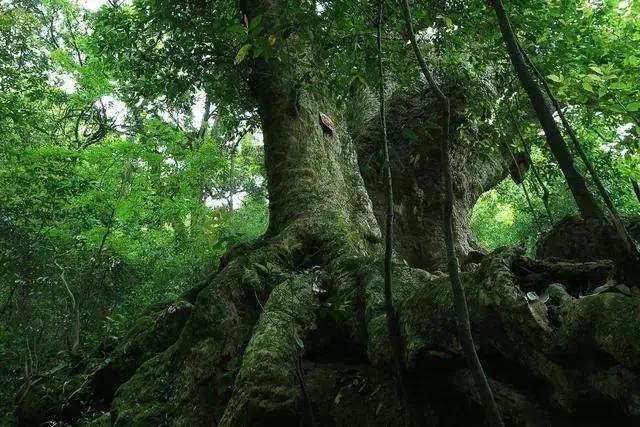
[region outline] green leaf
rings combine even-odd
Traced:
[[[254,263],[253,266],[258,270],[263,273],[269,273],[269,268],[259,263]]]
[[[596,66],[590,66],[589,69],[600,75],[602,75],[604,74],[601,68]]]
[[[563,80],[560,77],[554,74],[552,74],[547,76],[547,79],[557,83],[559,83]]]
[[[603,81],[602,77],[596,74],[589,74],[585,77],[592,81],[597,82],[601,82]]]
[[[294,339],[297,346],[299,350],[304,350],[304,344],[302,340],[299,336],[297,332],[297,331],[294,330]]]
[[[403,128],[402,130],[403,136],[407,139],[411,141],[413,141],[417,140],[418,136],[414,131],[409,128]]]
[[[634,112],[640,110],[640,101],[636,101],[629,103],[626,105],[626,109],[629,111]]]
[[[251,19],[249,26],[249,29],[252,30],[256,29],[261,23],[262,19],[262,15],[257,15]]]
[[[253,57],[256,58],[260,57],[262,54],[264,50],[264,48],[263,44],[257,44],[254,50]]]
[[[245,44],[238,51],[234,60],[234,64],[237,65],[241,63],[245,58],[249,52],[251,48],[251,44]]]
[[[236,23],[227,28],[227,31],[230,33],[238,34],[242,34],[246,32],[246,31],[245,27],[241,24],[240,23]]]

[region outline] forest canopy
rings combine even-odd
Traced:
[[[640,2],[631,0],[491,1],[421,0],[407,2],[415,33],[409,31],[401,1],[355,0],[6,0],[0,4],[0,425],[55,425],[263,425],[282,419],[284,425],[345,425],[360,411],[368,414],[359,425],[408,425],[438,419],[437,425],[454,425],[461,420],[443,417],[443,401],[418,416],[411,396],[434,396],[414,384],[403,384],[402,371],[427,379],[439,365],[452,375],[433,383],[457,398],[475,393],[473,386],[455,376],[465,364],[449,292],[452,254],[468,296],[471,327],[501,414],[507,425],[527,425],[533,419],[577,421],[584,405],[596,401],[603,417],[632,423],[640,418],[639,272],[637,255],[640,220]],[[358,377],[372,375],[355,387],[373,398],[373,368],[392,376],[376,398],[402,401],[371,408],[333,389],[328,403],[313,396],[325,394],[318,378],[337,376],[346,360],[358,360]],[[576,172],[601,215],[593,226],[575,183]],[[582,351],[595,379],[585,385],[577,379],[581,366],[562,363]],[[532,376],[510,384],[499,366],[507,361],[511,370],[526,370]],[[574,166],[565,169],[553,143],[555,128]],[[440,173],[450,171],[452,211],[447,214],[447,190]],[[517,403],[546,409],[531,420]],[[482,398],[469,398],[469,413],[481,413]],[[450,142],[441,161],[443,116]],[[447,218],[454,230],[451,252],[445,243]],[[412,41],[433,74],[430,78],[412,50]],[[613,307],[620,312],[621,327],[605,315]],[[614,367],[619,386],[602,385]],[[152,372],[184,376],[154,382]],[[335,413],[343,396],[353,412]],[[268,398],[256,397],[272,384],[279,386]],[[395,356],[393,321],[397,323],[399,360]],[[507,29],[512,28],[516,52],[509,50]],[[383,291],[387,278],[395,288],[386,300]],[[482,283],[494,283],[494,291],[477,290]],[[531,306],[544,305],[543,321]],[[545,102],[536,104],[533,94],[537,88]],[[545,349],[528,359],[527,348]],[[518,387],[536,383],[531,395]],[[498,21],[505,9],[511,24]],[[614,324],[613,336],[599,336]],[[446,110],[435,87],[447,97]],[[521,57],[528,71],[516,68]]]

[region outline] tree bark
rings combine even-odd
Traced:
[[[639,203],[640,201],[640,187],[635,179],[631,178],[631,181],[634,192],[638,201]]]

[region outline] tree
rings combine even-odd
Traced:
[[[492,4],[496,13],[503,38],[516,73],[531,102],[546,135],[550,148],[554,155],[568,182],[573,195],[584,219],[591,219],[604,220],[605,218],[593,196],[590,192],[583,177],[575,167],[572,155],[569,150],[560,130],[554,121],[553,112],[547,101],[549,100],[555,109],[564,127],[591,176],[599,192],[611,214],[614,226],[626,254],[629,259],[637,260],[640,256],[637,245],[633,239],[628,233],[621,221],[617,210],[604,186],[568,122],[561,107],[549,88],[544,77],[531,62],[519,43],[512,28],[508,17],[500,0],[494,0]],[[537,77],[547,93],[544,93],[532,75]]]
[[[228,102],[256,108],[263,133],[269,207],[269,228],[262,238],[233,248],[222,258],[217,272],[175,300],[151,306],[109,353],[109,358],[89,357],[79,366],[67,367],[27,389],[17,411],[20,422],[34,424],[50,419],[78,420],[86,412],[110,411],[97,420],[122,425],[286,425],[352,422],[359,412],[349,405],[345,411],[317,410],[340,405],[342,394],[333,395],[335,379],[349,357],[384,373],[391,360],[383,294],[384,285],[382,236],[369,194],[376,194],[376,180],[363,178],[358,166],[358,145],[379,138],[377,114],[354,117],[354,100],[367,99],[367,90],[331,65],[345,53],[315,41],[315,30],[337,37],[314,5],[304,2],[247,0],[240,3],[240,13],[227,3],[210,4],[145,2],[105,10],[101,25],[113,25],[119,38],[142,30],[140,53],[120,40],[104,48],[143,62],[151,75],[160,68],[159,81],[142,81],[139,86],[153,93],[184,58],[187,80],[204,76],[202,63],[192,57],[195,51],[221,62],[220,74],[233,63],[242,68],[212,85],[218,90],[244,76],[246,92]],[[468,297],[472,330],[482,356],[490,361],[487,373],[504,419],[512,425],[594,417],[592,412],[580,410],[587,404],[625,422],[637,417],[640,338],[634,316],[640,308],[638,299],[619,292],[603,292],[576,299],[573,287],[590,280],[600,285],[614,274],[610,263],[579,263],[530,260],[517,249],[506,249],[465,262],[460,279]],[[410,385],[425,400],[425,416],[447,425],[471,418],[479,403],[471,391],[456,330],[449,277],[406,265],[400,256],[419,249],[404,237],[422,235],[441,220],[440,203],[418,195],[402,209],[409,209],[394,264],[394,304],[398,312],[405,363],[414,379]],[[436,100],[398,90],[393,96],[389,116],[392,151],[416,148],[407,129],[423,140],[424,151],[396,156],[396,162],[412,158],[407,180],[415,186],[409,189],[401,178],[393,181],[401,200],[411,201],[410,193],[442,193],[439,179],[424,180],[417,177],[441,175],[437,144],[428,131]],[[468,224],[470,209],[480,193],[504,178],[510,165],[508,154],[484,150],[470,137],[473,120],[463,115],[452,122],[453,185],[459,224]],[[403,407],[383,378],[380,382],[388,401],[371,391],[370,397],[393,408],[376,420],[376,410],[364,411],[358,420],[370,425],[408,422]],[[442,243],[426,246],[430,253],[414,257],[430,268],[446,259]],[[337,2],[327,13],[347,25],[352,3]],[[207,54],[210,45],[200,28],[213,28],[212,37],[224,47]],[[456,245],[463,254],[471,244],[461,225]],[[366,11],[356,16],[357,30],[366,30]],[[451,411],[464,395],[470,410]],[[367,389],[354,382],[339,389],[358,388],[353,397]],[[163,37],[147,37],[156,28]],[[163,50],[175,42],[181,50]],[[152,62],[146,55],[167,56]],[[547,295],[546,303],[531,292]]]

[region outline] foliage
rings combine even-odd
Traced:
[[[116,62],[95,52],[97,27],[90,28],[95,16],[64,0],[0,6],[0,265],[0,376],[9,371],[21,382],[51,368],[59,351],[70,351],[75,319],[69,292],[73,294],[80,311],[81,351],[92,351],[107,337],[121,334],[146,305],[181,294],[215,269],[218,259],[230,246],[260,236],[266,228],[266,208],[263,185],[262,148],[254,143],[251,128],[229,140],[228,123],[234,122],[222,106],[203,121],[207,126],[196,127],[191,112],[168,99],[154,101],[157,108],[144,111],[122,102],[130,84],[119,76]],[[8,386],[2,400],[11,403],[14,388]],[[198,88],[191,86],[188,91],[193,99]]]

